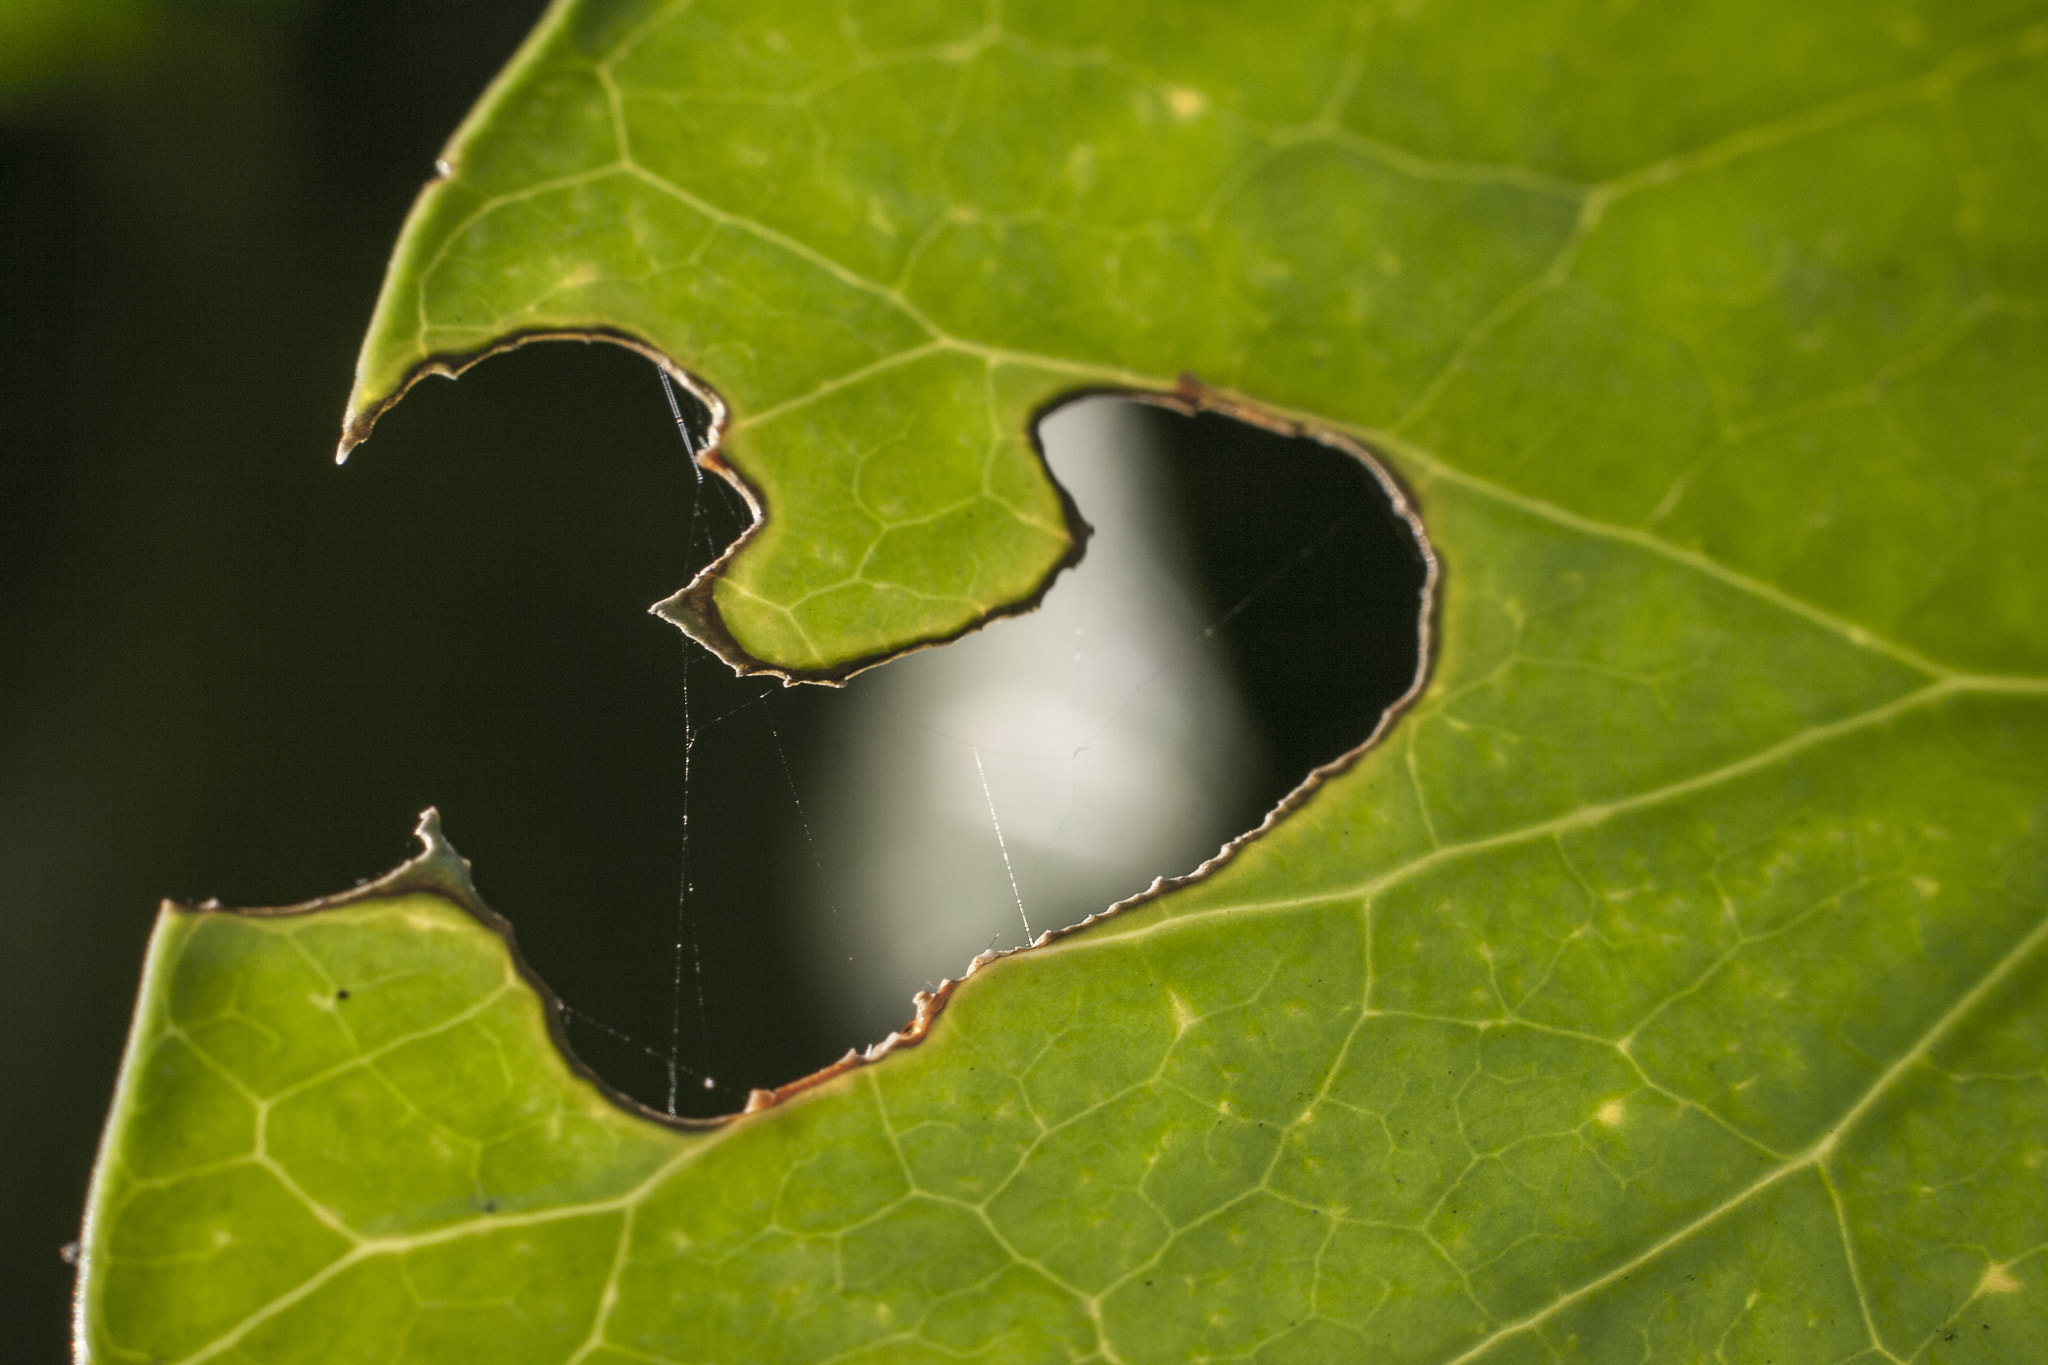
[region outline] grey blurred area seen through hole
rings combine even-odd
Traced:
[[[878,1037],[903,1020],[910,991],[956,976],[984,949],[1022,946],[1028,933],[1064,927],[1146,888],[1155,877],[1190,872],[1233,835],[1255,768],[1259,741],[1198,591],[1173,520],[1162,505],[1160,434],[1134,404],[1099,398],[1068,405],[1049,416],[1039,431],[1050,465],[1095,531],[1081,564],[1061,576],[1035,612],[1003,619],[944,648],[917,652],[853,679],[822,770],[816,828],[820,856],[805,887],[813,915],[809,954],[851,1032]]]

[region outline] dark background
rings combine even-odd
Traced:
[[[0,269],[0,1136],[5,1143],[0,1332],[9,1359],[58,1360],[66,1351],[70,1270],[58,1257],[76,1224],[157,899],[280,905],[343,889],[410,856],[413,816],[436,803],[488,901],[517,924],[525,953],[566,1001],[645,1043],[665,1044],[681,847],[683,641],[646,611],[705,558],[688,533],[694,487],[650,366],[618,348],[549,344],[490,361],[457,384],[423,384],[339,471],[331,463],[342,404],[389,245],[444,139],[541,10],[538,0],[107,3],[103,33],[84,4],[30,44],[1,15]],[[1323,448],[1157,413],[1180,446],[1177,506],[1217,615],[1257,592],[1226,634],[1271,747],[1265,785],[1246,799],[1246,827],[1307,769],[1359,741],[1412,672],[1418,561],[1355,464]],[[700,1113],[736,1109],[748,1087],[787,1081],[870,1039],[842,1036],[785,951],[797,918],[761,871],[794,854],[787,790],[761,745],[700,746],[692,776],[693,852],[708,1029],[689,1018],[684,1056],[707,1061],[720,1088],[683,1090]],[[643,1050],[576,1023],[577,1048],[613,1082],[660,1105],[667,1076]],[[799,775],[822,739],[830,695],[804,688],[766,701]],[[699,652],[688,666],[697,719],[756,694]]]

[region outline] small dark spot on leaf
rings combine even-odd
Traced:
[[[345,1001],[350,998],[350,993],[346,988],[337,990],[335,997],[337,1001]]]
[[[495,1200],[485,1200],[482,1206],[484,1213],[494,1213],[497,1208],[497,1204]]]

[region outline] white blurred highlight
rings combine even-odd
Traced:
[[[1186,874],[1241,830],[1228,827],[1256,757],[1254,741],[1197,597],[1185,586],[1181,555],[1159,512],[1158,449],[1149,430],[1121,400],[1091,398],[1061,409],[1040,428],[1050,463],[1096,531],[1081,565],[1061,577],[1037,611],[996,623],[951,645],[911,655],[854,679],[833,737],[817,807],[820,863],[830,881],[810,888],[816,967],[855,1003],[848,1043],[870,1041],[909,1017],[911,992],[960,974],[977,953],[1022,942],[1018,899],[1035,930],[1066,926],[1146,888],[1155,877]]]

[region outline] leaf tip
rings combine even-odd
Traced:
[[[437,808],[429,805],[419,816],[414,833],[422,847],[421,852],[394,872],[393,878],[404,877],[416,884],[443,886],[457,893],[466,904],[481,904],[474,885],[471,862],[456,851],[445,835]]]
[[[343,418],[342,428],[335,452],[334,462],[338,466],[344,465],[355,448],[367,439],[377,418],[403,394],[419,376],[410,376],[398,391],[380,402],[372,404],[366,409],[360,401],[362,391],[360,381],[351,393]]]

